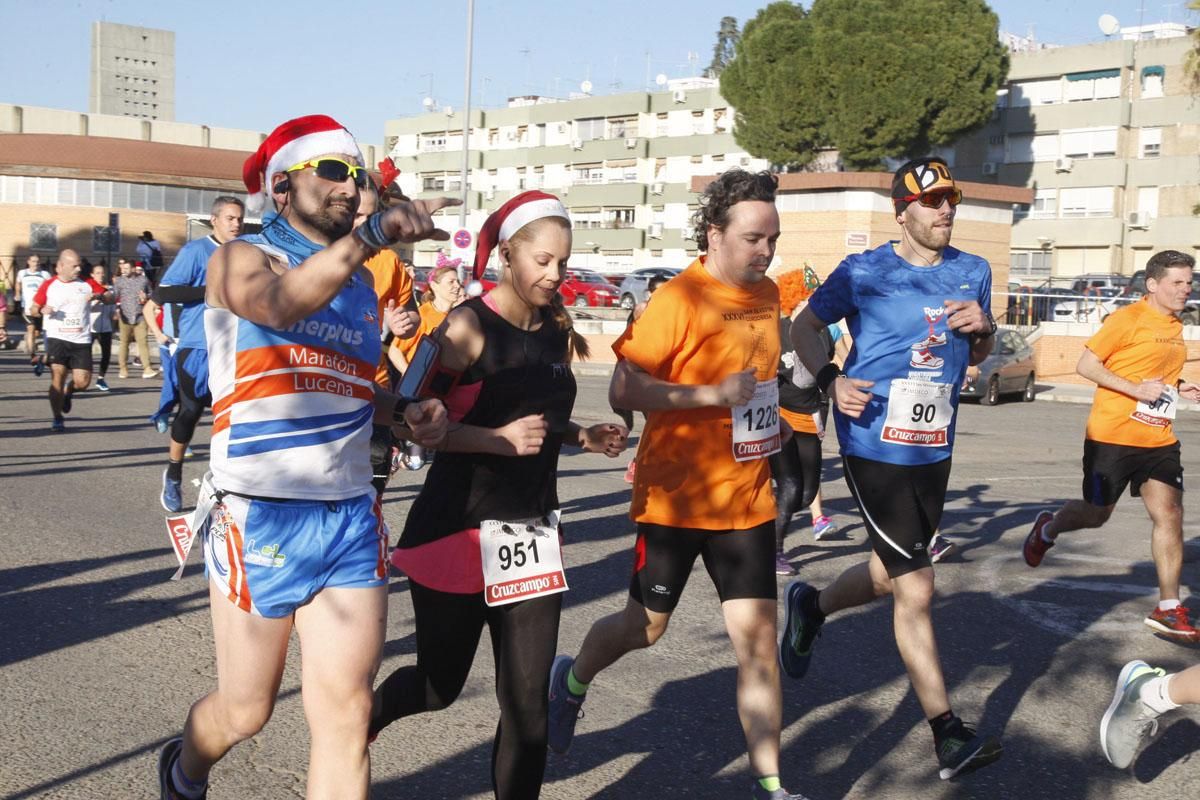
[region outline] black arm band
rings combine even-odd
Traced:
[[[841,369],[834,363],[830,363],[820,369],[815,378],[818,387],[822,393],[827,394],[830,386],[836,378],[845,376]]]
[[[170,303],[178,303],[201,302],[205,300],[206,286],[197,287],[186,285],[160,286],[155,289],[152,295],[154,302],[160,306]]]

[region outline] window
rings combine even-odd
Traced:
[[[633,226],[634,216],[634,208],[609,208],[602,211],[602,219],[605,223],[605,227],[616,228],[627,228]]]
[[[1061,135],[1061,155],[1074,158],[1110,157],[1115,156],[1117,144],[1117,128],[1105,128],[1081,129],[1063,131]]]
[[[35,251],[57,251],[58,247],[57,232],[57,225],[53,223],[35,223],[30,223],[30,231],[29,240],[31,249]]]
[[[1055,218],[1057,215],[1057,189],[1051,188],[1047,189],[1036,189],[1034,202],[1029,211],[1029,215],[1033,218]]]
[[[604,182],[604,169],[601,163],[596,163],[592,164],[579,164],[574,166],[572,172],[573,182],[579,184],[600,184]]]
[[[1165,73],[1164,67],[1160,66],[1148,66],[1142,69],[1141,78],[1141,94],[1142,98],[1156,98],[1163,97],[1163,89]]]
[[[1159,187],[1155,186],[1151,187],[1139,187],[1137,193],[1137,210],[1140,214],[1154,218],[1158,216]]]
[[[1007,137],[1008,156],[1005,160],[1009,163],[1022,163],[1052,161],[1059,157],[1059,138],[1057,133],[1029,135],[1015,135]]]
[[[446,150],[446,138],[445,134],[421,135],[419,148],[421,152],[439,152]]]
[[[1011,251],[1010,256],[1010,278],[1030,278],[1049,277],[1051,269],[1051,252],[1047,250],[1025,250],[1023,251]]]
[[[707,133],[707,129],[706,122],[704,118],[704,112],[701,110],[692,112],[692,125],[691,129],[693,134],[700,135]]]
[[[94,226],[92,230],[92,250],[96,253],[114,253],[120,251],[119,230],[105,226]]]
[[[1065,188],[1060,190],[1059,200],[1062,218],[1099,217],[1111,217],[1113,206],[1113,189],[1109,187],[1086,187],[1082,188]]]
[[[638,135],[638,119],[636,115],[631,116],[613,117],[608,120],[609,130],[608,138],[615,139],[636,138]]]
[[[1161,155],[1162,132],[1162,128],[1143,128],[1139,130],[1139,158],[1157,158]]]
[[[1033,106],[1047,104],[1054,104],[1062,102],[1062,82],[1060,78],[1022,82],[1012,84],[1009,100],[1012,107]]]
[[[1110,69],[1076,73],[1066,75],[1066,101],[1071,102],[1120,97],[1120,69]]]
[[[602,117],[588,118],[575,120],[575,133],[574,138],[583,141],[588,141],[605,138],[605,131],[606,119]]]

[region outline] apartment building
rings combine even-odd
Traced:
[[[1168,247],[1200,256],[1200,121],[1200,96],[1193,95],[1183,66],[1192,44],[1183,25],[1162,24],[1122,30],[1122,37],[1083,46],[1056,47],[1013,53],[1006,94],[999,98],[993,118],[984,128],[947,150],[959,179],[1027,186],[1035,191],[1032,204],[1014,206],[1010,276],[1034,285],[1048,278],[1102,272],[1133,273],[1154,252]]]
[[[541,189],[560,196],[569,209],[575,227],[573,265],[614,273],[650,266],[680,266],[697,253],[689,220],[697,205],[691,179],[720,172],[733,165],[753,170],[768,169],[768,161],[750,158],[735,142],[732,133],[734,114],[713,80],[698,78],[669,81],[663,91],[626,93],[602,97],[578,96],[564,101],[537,96],[511,98],[506,108],[471,110],[466,228],[476,232],[491,211],[522,190]],[[447,109],[387,122],[385,148],[401,171],[399,187],[409,196],[461,195],[462,113]],[[412,256],[417,265],[433,264],[436,245],[421,243]]]

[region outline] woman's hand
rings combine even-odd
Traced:
[[[580,429],[580,445],[586,452],[601,453],[611,458],[615,458],[627,448],[627,441],[629,430],[625,426],[611,423],[603,423]]]

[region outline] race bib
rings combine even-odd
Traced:
[[[484,582],[484,597],[487,606],[498,606],[532,598],[566,591],[568,587],[563,566],[558,529],[560,514],[557,510],[542,518],[509,522],[493,520],[482,520],[480,527],[480,543]]]
[[[779,418],[779,398],[777,381],[773,380],[758,382],[751,400],[746,404],[732,407],[732,444],[734,460],[739,462],[765,458],[781,450]]]
[[[1166,428],[1175,419],[1179,396],[1178,392],[1174,387],[1165,386],[1159,399],[1150,404],[1140,400],[1131,415],[1131,419],[1159,428]]]
[[[936,447],[948,444],[948,430],[953,417],[952,394],[952,384],[910,379],[896,379],[891,382],[886,418],[881,431],[881,440],[894,444],[923,447]]]
[[[81,314],[65,312],[59,324],[60,331],[66,333],[76,333],[82,331],[83,327],[83,318]]]
[[[178,568],[170,580],[179,580],[183,573],[193,542],[197,535],[202,533],[208,525],[211,511],[216,503],[216,492],[211,481],[213,473],[207,472],[202,479],[196,508],[191,512],[180,513],[166,517],[166,524],[173,551],[178,562]]]

